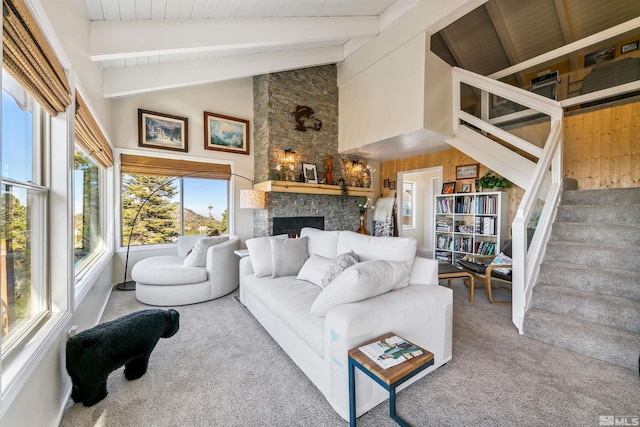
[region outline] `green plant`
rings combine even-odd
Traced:
[[[348,185],[344,179],[342,177],[340,180],[339,178],[338,184],[340,187],[342,196],[347,196],[348,194]]]
[[[478,183],[481,188],[507,188],[511,186],[510,182],[506,178],[493,175],[493,171],[488,171],[485,175],[478,179]]]

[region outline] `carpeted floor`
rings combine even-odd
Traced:
[[[245,309],[231,295],[210,302],[177,308],[181,315],[181,330],[172,338],[160,340],[151,358],[147,374],[138,380],[129,382],[123,377],[121,369],[111,374],[108,384],[109,395],[90,409],[69,400],[60,426],[347,426],[346,422],[334,412],[321,394]],[[468,304],[466,287],[460,282],[453,280],[454,298],[453,360],[398,394],[398,414],[413,426],[599,426],[601,415],[640,417],[640,381],[638,373],[520,336],[510,321],[510,306],[488,304],[484,290],[477,290],[474,305]],[[113,291],[103,321],[111,320],[132,311],[149,308],[137,302],[133,292]],[[383,403],[358,419],[359,426],[396,426],[388,416],[388,405]]]

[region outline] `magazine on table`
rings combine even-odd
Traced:
[[[397,336],[390,337],[358,348],[358,349],[382,368],[387,369],[424,353],[414,344],[404,339]]]

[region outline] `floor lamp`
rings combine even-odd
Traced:
[[[133,280],[127,281],[127,275],[129,255],[131,238],[132,238],[134,227],[143,208],[153,195],[155,194],[168,184],[178,179],[207,171],[196,171],[170,179],[159,185],[147,196],[138,209],[131,225],[131,230],[128,238],[125,265],[123,282],[117,284],[116,289],[124,291],[131,291],[136,289],[136,282]],[[229,173],[230,176],[234,176],[248,180],[252,185],[252,190],[240,190],[240,209],[263,209],[266,205],[266,192],[253,189],[254,181],[246,177],[233,173]]]

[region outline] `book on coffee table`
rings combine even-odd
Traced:
[[[422,350],[414,344],[400,337],[395,335],[364,346],[358,347],[360,351],[372,360],[383,369],[387,369],[394,366],[398,365],[403,362],[423,354]]]

